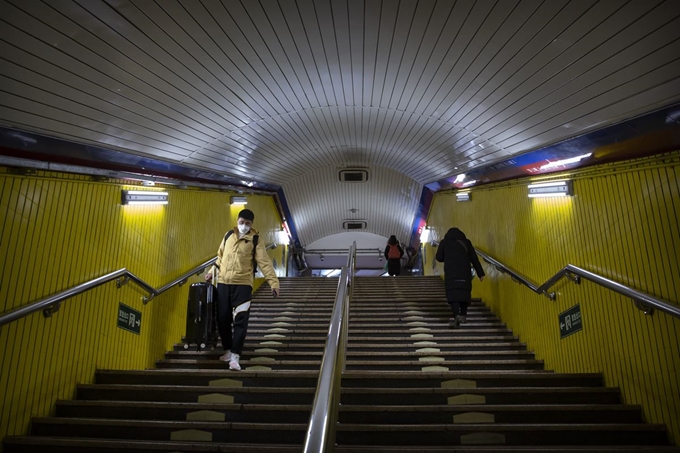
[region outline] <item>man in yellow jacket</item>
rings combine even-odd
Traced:
[[[259,232],[252,228],[254,214],[251,210],[245,209],[239,213],[236,227],[226,234],[219,247],[215,267],[218,271],[217,282],[217,323],[223,347],[226,353],[220,357],[221,361],[228,362],[231,370],[241,370],[239,362],[247,331],[251,301],[255,265],[256,262],[271,288],[273,295],[279,297],[279,282],[271,261],[262,242],[254,239]],[[205,276],[207,280],[211,280],[213,272]],[[232,337],[232,322],[234,327]]]

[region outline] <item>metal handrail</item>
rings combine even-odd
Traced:
[[[354,282],[354,276],[356,249],[356,241],[349,249],[347,266],[342,268],[332,316],[325,347],[315,395],[303,449],[303,453],[313,453],[332,452],[335,444],[335,429],[338,415],[341,380],[345,362],[350,296]]]
[[[653,310],[657,309],[680,319],[680,307],[669,303],[653,296],[646,294],[622,284],[573,265],[568,264],[540,286],[532,282],[526,277],[476,248],[475,252],[501,272],[509,274],[513,280],[526,286],[536,293],[545,295],[551,300],[555,300],[556,296],[554,292],[547,291],[564,277],[580,285],[581,279],[585,279],[632,299],[638,309],[649,315],[653,314]]]
[[[193,275],[198,273],[215,262],[217,258],[212,258],[158,289],[154,288],[136,275],[124,268],[96,278],[58,293],[39,300],[19,308],[0,315],[0,327],[37,311],[42,310],[45,317],[50,317],[57,312],[60,307],[61,302],[90,290],[113,280],[117,280],[117,287],[119,288],[131,281],[139,286],[149,293],[149,297],[142,298],[144,304],[148,303],[150,300],[178,284],[182,285]]]

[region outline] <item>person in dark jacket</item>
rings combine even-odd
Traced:
[[[452,309],[454,318],[453,322],[454,327],[459,327],[461,323],[466,322],[467,311],[471,298],[472,281],[471,264],[482,282],[485,274],[472,244],[461,230],[457,228],[450,228],[437,248],[436,260],[444,263],[446,298]]]
[[[386,247],[384,253],[385,258],[387,261],[387,271],[390,276],[396,276],[400,275],[401,267],[401,259],[404,254],[404,252],[397,239],[395,235],[391,235],[389,239]]]

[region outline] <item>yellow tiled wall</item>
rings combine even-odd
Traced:
[[[196,266],[214,257],[225,232],[234,225],[240,207],[229,205],[229,192],[169,189],[169,204],[165,206],[121,206],[121,196],[122,182],[96,182],[87,176],[40,172],[34,176],[15,175],[0,167],[0,312],[4,313],[120,268],[126,268],[155,288],[159,288]],[[41,313],[35,313],[0,328],[0,438],[27,433],[30,417],[50,415],[57,400],[75,397],[76,382],[92,382],[96,368],[129,369],[150,367],[184,335],[188,285],[176,286],[144,305],[141,298],[145,293],[131,282],[120,289],[112,282],[64,302],[58,313],[46,320]],[[265,244],[275,243],[275,233],[282,225],[272,197],[249,195],[247,207],[256,213],[255,223]],[[116,327],[119,301],[143,313],[140,335]],[[278,274],[285,275],[282,265],[283,246],[269,252],[279,265]],[[189,284],[202,278],[193,276]]]
[[[596,167],[567,175],[574,183],[574,196],[565,198],[528,199],[527,179],[473,190],[470,202],[457,202],[453,194],[436,194],[428,221],[436,239],[441,239],[449,227],[460,227],[477,247],[540,285],[567,264],[572,264],[678,305],[680,293],[680,151],[655,157]],[[550,369],[560,372],[602,372],[607,386],[620,387],[624,403],[641,404],[647,422],[666,424],[675,443],[680,443],[680,320],[659,312],[646,317],[626,298],[589,282],[578,285],[564,279],[552,289],[558,294],[554,303],[486,265],[489,276],[483,283],[475,279],[473,294],[482,298]],[[579,303],[584,320],[582,331],[560,340],[558,314]],[[428,274],[443,274],[442,264],[433,265],[434,248],[427,246],[425,267]]]

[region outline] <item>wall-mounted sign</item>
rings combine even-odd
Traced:
[[[563,312],[558,315],[560,331],[560,338],[562,339],[583,329],[582,317],[580,309],[580,303],[574,306]]]
[[[126,305],[122,303],[119,303],[118,316],[117,326],[122,329],[127,330],[136,334],[140,334],[141,324],[141,312],[137,311]]]

